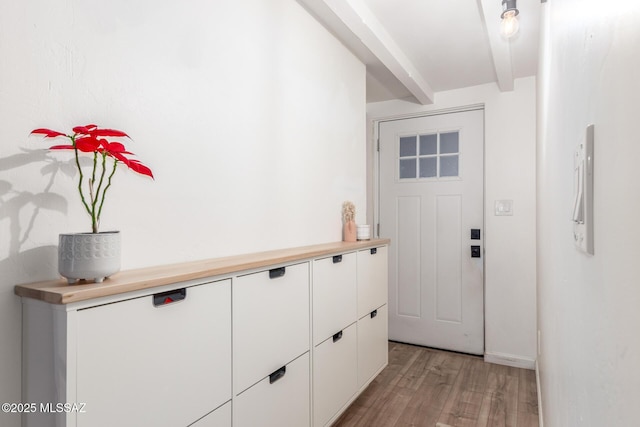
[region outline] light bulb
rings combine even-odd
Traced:
[[[508,10],[503,14],[503,18],[501,24],[501,32],[504,37],[509,38],[516,34],[519,29],[519,22],[517,16],[517,10]]]

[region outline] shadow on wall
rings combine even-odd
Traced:
[[[73,160],[63,162],[54,158],[48,150],[35,150],[21,149],[22,153],[0,159],[0,173],[24,167],[30,164],[45,164],[40,170],[41,175],[46,179],[43,190],[39,192],[24,191],[16,187],[18,183],[0,179],[0,221],[9,221],[9,239],[3,238],[2,245],[8,245],[8,258],[0,262],[0,271],[3,277],[15,280],[27,279],[34,280],[41,280],[57,276],[57,247],[49,245],[25,250],[25,246],[30,240],[31,234],[38,218],[43,211],[52,211],[66,214],[68,202],[64,197],[50,190],[59,173],[73,177],[76,173],[76,168]]]
[[[58,271],[58,250],[56,245],[47,245],[12,254],[8,257],[0,262],[0,275],[4,278],[10,277],[14,280],[6,284],[11,286],[7,290],[13,293],[13,285],[55,279],[60,277]]]
[[[21,320],[22,306],[19,298],[13,292],[14,285],[22,283],[53,279],[59,277],[57,269],[57,247],[44,240],[48,244],[43,244],[42,231],[48,229],[51,215],[66,215],[68,201],[62,196],[51,191],[52,186],[59,174],[73,173],[72,165],[60,162],[46,150],[31,150],[21,149],[20,153],[0,158],[0,234],[0,251],[4,257],[0,262],[0,355],[0,360],[4,361],[0,369],[0,402],[20,402],[21,390]],[[0,425],[20,426],[19,416],[0,413]]]

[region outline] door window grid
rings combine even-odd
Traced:
[[[439,133],[422,134],[400,137],[398,154],[399,180],[412,179],[436,179],[446,177],[459,177],[459,130]]]

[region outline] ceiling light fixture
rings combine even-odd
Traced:
[[[502,20],[501,25],[501,32],[504,37],[509,38],[516,34],[519,29],[519,22],[517,17],[519,13],[519,11],[516,6],[516,0],[502,0],[502,12],[501,16]]]

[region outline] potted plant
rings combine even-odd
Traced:
[[[71,283],[75,283],[82,279],[91,280],[98,283],[120,270],[120,231],[99,232],[99,225],[107,193],[111,186],[118,165],[122,163],[135,172],[153,178],[152,171],[137,160],[130,157],[134,154],[129,152],[121,142],[106,140],[114,138],[129,138],[127,134],[119,130],[100,128],[94,124],[74,127],[71,135],[49,129],[41,128],[33,130],[31,134],[42,135],[46,138],[67,138],[70,144],[50,146],[49,150],[70,150],[74,152],[76,166],[79,174],[77,187],[82,205],[91,218],[91,232],[85,233],[59,234],[58,261],[59,273]],[[85,153],[93,159],[91,165],[87,169],[86,173],[80,159]]]

